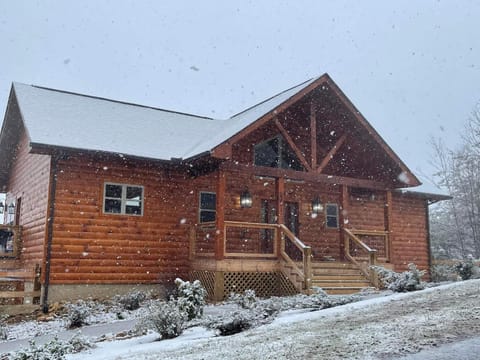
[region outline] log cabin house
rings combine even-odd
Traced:
[[[352,292],[372,285],[373,277],[369,265],[378,263],[402,272],[411,261],[424,269],[429,268],[428,204],[447,197],[405,190],[420,185],[419,181],[354,106],[328,75],[324,74],[280,93],[228,119],[219,120],[40,87],[13,83],[0,135],[0,186],[5,195],[3,235],[5,239],[0,246],[0,269],[4,277],[37,267],[40,271],[41,301],[44,305],[55,301],[90,296],[109,296],[130,291],[133,286],[167,289],[176,277],[201,280],[213,300],[220,300],[232,293],[251,288],[263,296],[309,292],[314,285],[333,293]]]

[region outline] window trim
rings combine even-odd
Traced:
[[[325,227],[328,229],[339,229],[340,224],[339,223],[339,207],[337,203],[326,203],[325,206]],[[336,212],[336,214],[334,215],[329,215],[328,212],[328,207],[330,206],[335,206]],[[334,217],[336,220],[336,225],[335,227],[331,226],[328,225],[328,219]]]
[[[112,215],[135,216],[144,216],[145,187],[141,185],[137,185],[120,183],[110,182],[104,182],[103,190],[102,213],[106,215]],[[136,188],[140,188],[142,192],[140,202],[140,214],[126,213],[127,200],[126,196],[128,187]],[[112,199],[116,200],[120,199],[121,203],[120,213],[108,212],[105,211],[105,201],[108,199]],[[122,186],[121,198],[106,197],[106,189],[107,185]]]
[[[217,216],[217,206],[216,201],[215,202],[215,209],[204,209],[201,207],[202,201],[202,194],[211,194],[215,195],[215,200],[216,200],[216,192],[212,191],[199,191],[198,200],[198,223],[201,224],[211,224],[216,222]],[[214,213],[215,217],[216,218],[212,221],[201,221],[201,216],[202,212],[207,212]]]

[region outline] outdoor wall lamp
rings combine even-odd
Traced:
[[[3,214],[4,212],[5,206],[3,202],[0,202],[0,214]]]
[[[14,214],[15,212],[15,205],[16,204],[12,203],[10,205],[9,203],[7,210],[8,208],[8,214]]]
[[[312,213],[316,214],[320,213],[323,209],[323,206],[321,202],[319,197],[317,195],[312,201]]]
[[[253,203],[252,196],[249,192],[250,191],[246,190],[242,192],[240,196],[240,204],[242,208],[251,208]]]

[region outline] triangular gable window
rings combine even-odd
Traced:
[[[304,168],[294,152],[282,136],[279,135],[254,146],[254,164],[257,166],[261,166],[296,170],[299,171],[304,171]]]

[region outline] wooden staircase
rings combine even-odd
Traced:
[[[327,262],[312,262],[312,273],[311,286],[321,288],[329,294],[350,294],[358,292],[366,288],[371,288],[372,286],[369,281],[362,272],[355,264],[348,262],[340,262],[331,261]]]

